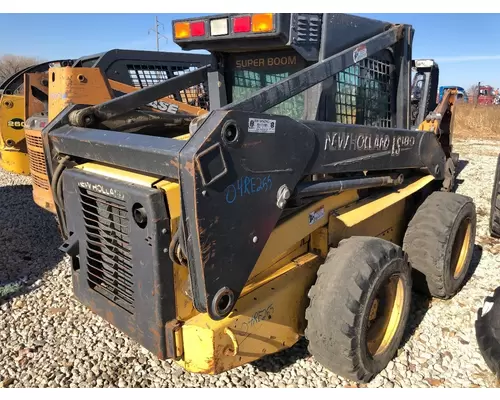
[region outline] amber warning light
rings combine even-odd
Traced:
[[[210,37],[222,37],[231,34],[239,35],[249,33],[267,33],[275,31],[274,14],[270,13],[265,13],[261,14],[252,14],[221,18],[210,19],[195,21],[179,21],[174,23],[174,35],[175,39],[180,40],[193,38]]]

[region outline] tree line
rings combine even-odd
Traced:
[[[10,54],[6,54],[0,57],[0,85],[6,80],[16,73],[28,67],[39,64],[44,61],[34,57],[28,57]]]

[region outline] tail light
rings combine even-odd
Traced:
[[[197,37],[206,35],[205,34],[205,23],[204,21],[200,21],[198,22],[194,22],[190,23],[190,25],[191,35]]]
[[[273,21],[273,14],[269,13],[265,13],[267,14],[256,14],[252,15],[252,32],[271,32],[274,30]]]
[[[206,31],[205,30],[205,21],[196,21],[192,22],[176,22],[174,25],[174,35],[176,39],[187,39],[191,37],[196,37],[205,36]]]
[[[190,24],[187,22],[176,22],[174,26],[174,34],[176,39],[185,39],[190,37],[191,36],[190,29]]]
[[[249,16],[243,16],[241,17],[235,17],[233,20],[233,32],[236,33],[250,32],[251,30],[251,17]]]
[[[258,33],[268,33],[276,31],[275,20],[275,15],[271,13],[262,13],[260,14],[249,14],[230,17],[217,18],[211,19],[207,17],[205,20],[191,21],[180,21],[174,22],[174,37],[179,40],[188,39],[196,37],[214,37],[235,34],[239,35],[247,33],[253,34]],[[209,26],[209,31],[207,36],[207,26]]]

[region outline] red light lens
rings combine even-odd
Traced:
[[[191,35],[192,36],[204,36],[205,34],[205,23],[204,21],[200,21],[198,22],[194,22],[190,23]]]
[[[245,16],[241,17],[238,17],[233,19],[233,29],[234,33],[249,32],[250,32],[251,28],[251,17],[249,16]]]

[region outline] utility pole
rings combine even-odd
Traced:
[[[155,25],[154,29],[150,28],[148,31],[148,35],[151,31],[155,33],[156,39],[156,50],[159,51],[160,51],[159,44],[160,37],[164,38],[166,42],[167,40],[168,42],[168,38],[159,32],[159,28],[160,24],[164,29],[164,25],[160,22],[159,21],[157,16],[155,16]]]

